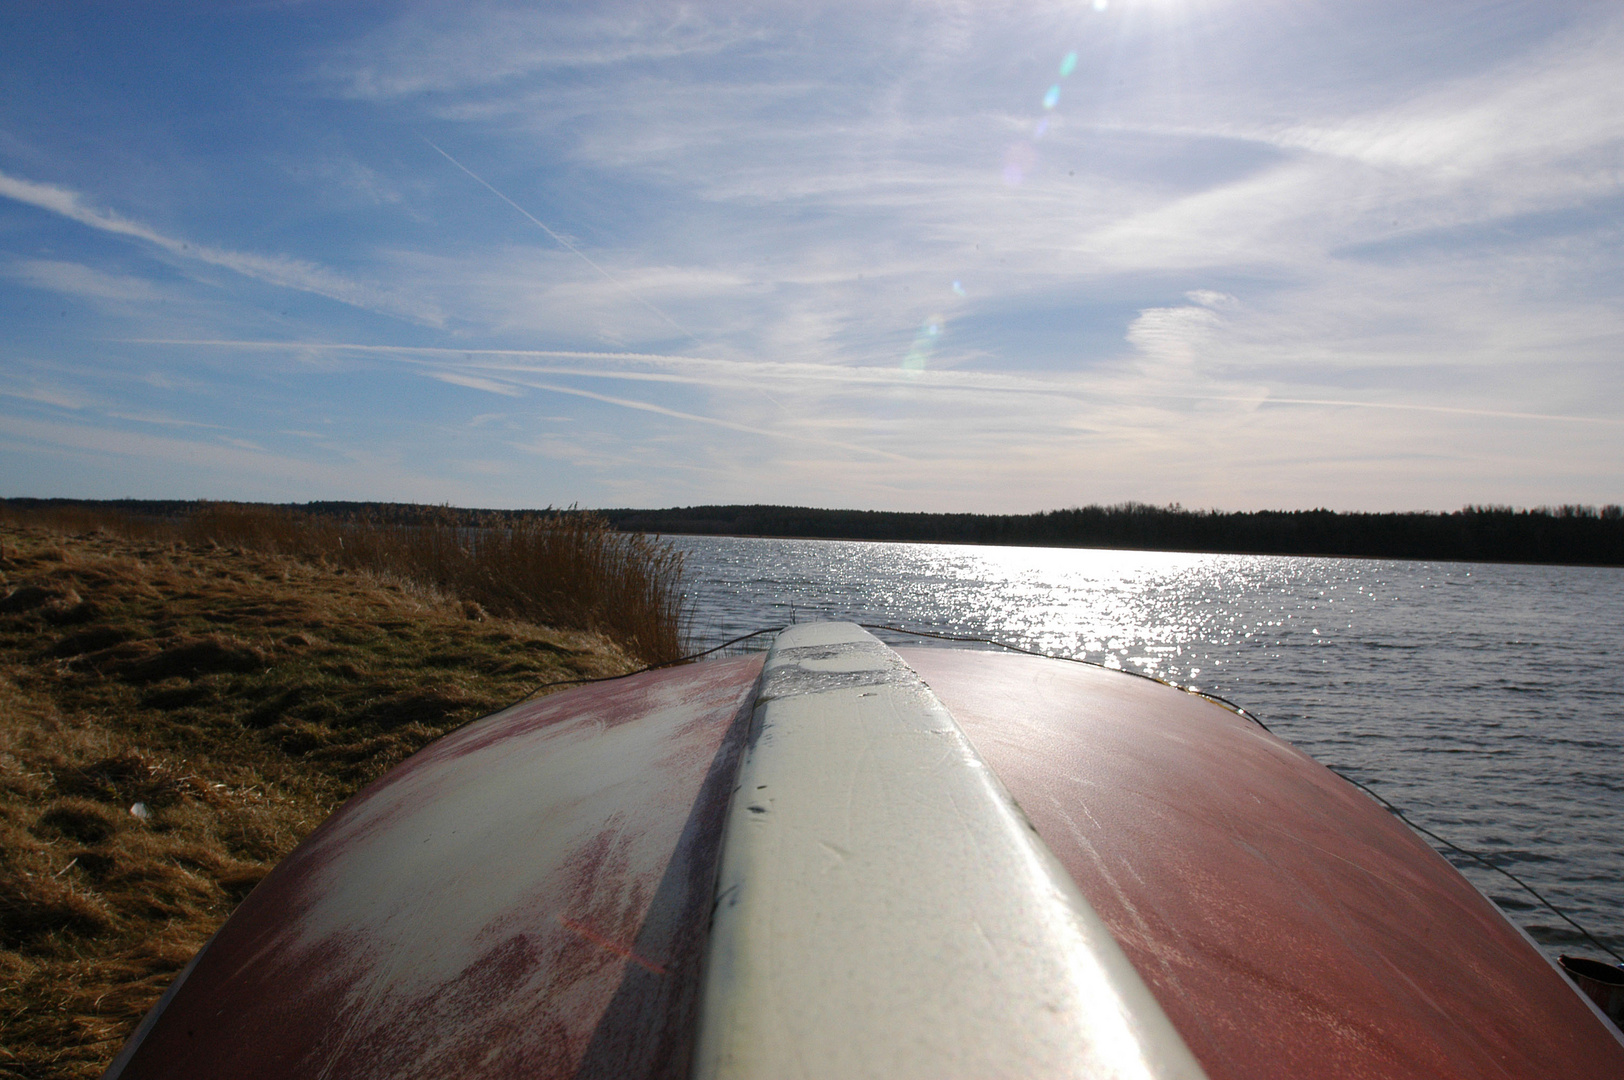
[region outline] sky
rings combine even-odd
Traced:
[[[1624,4],[1428,0],[1088,0],[950,3],[146,4],[0,1],[0,495],[96,498],[365,499],[493,507],[662,507],[726,502],[1001,513],[1131,501],[1224,509],[1452,510],[1462,506],[1624,502]]]

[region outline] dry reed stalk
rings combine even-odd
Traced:
[[[635,533],[621,533],[597,514],[576,511],[516,516],[458,514],[448,508],[426,509],[407,522],[361,517],[340,520],[283,508],[209,502],[184,522],[181,533],[188,541],[272,552],[349,568],[389,574],[476,604],[488,613],[546,625],[605,634],[632,654],[654,664],[683,655],[682,554],[668,542]]]

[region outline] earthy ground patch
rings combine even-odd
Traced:
[[[0,524],[0,1077],[95,1077],[106,1066],[130,1030],[190,956],[275,862],[349,794],[440,734],[512,702],[542,682],[630,671],[633,660],[602,637],[487,617],[482,608],[385,577],[249,550]]]

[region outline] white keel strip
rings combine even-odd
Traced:
[[[791,1080],[795,1078],[1143,1078],[1194,1080],[1205,1075],[1104,926],[938,700],[900,657],[854,624],[797,625],[781,633],[766,663],[748,747],[729,811],[708,956],[694,1072],[695,1080]]]

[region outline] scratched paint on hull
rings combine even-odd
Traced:
[[[123,1080],[151,1077],[455,1077],[684,1076],[688,1069],[698,973],[713,891],[721,824],[762,658],[753,656],[652,673],[519,705],[438,741],[347,803],[268,877],[218,934],[123,1073]]]
[[[1120,673],[1026,657],[956,650],[906,649],[899,651],[947,707],[1116,937],[1212,1080],[1356,1077],[1371,1080],[1564,1077],[1615,1080],[1624,1075],[1624,1049],[1547,962],[1485,898],[1396,818],[1295,748],[1211,702]]]

